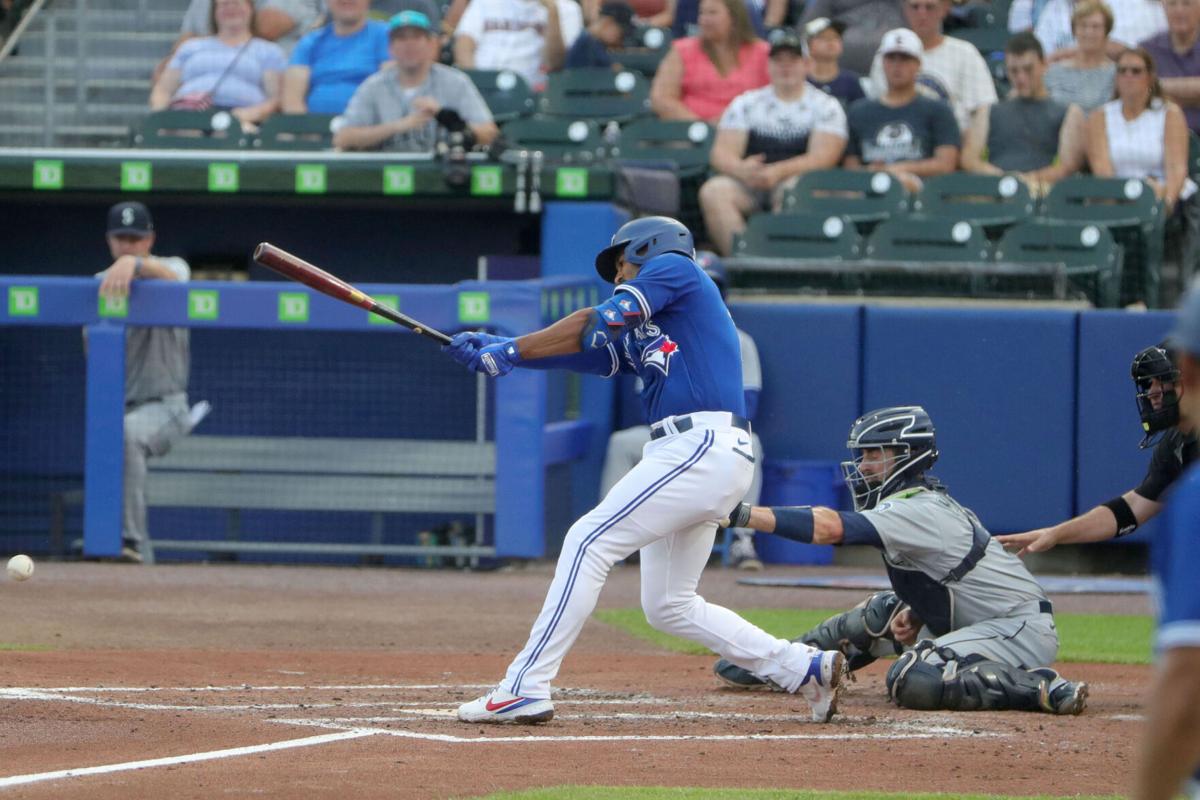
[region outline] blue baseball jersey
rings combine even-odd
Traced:
[[[667,253],[647,260],[633,280],[615,287],[614,298],[627,294],[635,298],[642,311],[642,323],[625,331],[615,349],[620,371],[638,374],[643,383],[641,398],[648,421],[700,411],[725,411],[745,416],[740,346],[736,328],[716,285],[691,258],[677,253]]]
[[[1163,528],[1153,543],[1153,565],[1159,601],[1158,650],[1180,647],[1200,647],[1200,582],[1196,575],[1196,568],[1200,561],[1200,469],[1194,465],[1175,486],[1165,508]]]

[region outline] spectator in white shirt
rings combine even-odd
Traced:
[[[519,74],[536,89],[544,86],[546,73],[562,68],[568,50],[583,28],[581,7],[571,0],[471,0],[457,27],[454,42],[455,65],[461,69],[510,70]]]
[[[945,36],[942,31],[942,24],[949,10],[949,0],[904,0],[904,11],[909,27],[920,38],[924,51],[917,83],[918,89],[923,95],[949,103],[961,130],[968,128],[975,110],[997,101],[995,86],[985,61],[975,46],[965,41]],[[872,64],[868,94],[872,97],[879,97],[887,91],[882,59],[878,54]]]
[[[745,230],[745,218],[752,213],[779,207],[783,192],[805,172],[835,167],[843,155],[848,135],[845,115],[838,100],[807,84],[807,55],[800,37],[790,30],[771,45],[768,69],[771,81],[768,86],[742,93],[733,100],[721,117],[709,161],[717,174],[702,185],[699,196],[708,234],[721,254],[729,255],[734,234]]]

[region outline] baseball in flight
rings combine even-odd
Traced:
[[[34,571],[34,562],[29,556],[22,554],[11,557],[7,564],[7,570],[8,574],[13,580],[20,581],[24,581],[30,578]]]

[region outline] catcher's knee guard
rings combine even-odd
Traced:
[[[847,657],[849,669],[853,671],[866,666],[876,660],[878,654],[872,651],[881,638],[890,640],[890,624],[903,605],[895,592],[886,591],[874,594],[852,609],[829,618],[793,641],[802,642],[821,650],[841,650]],[[894,651],[900,652],[898,645]]]
[[[943,710],[964,711],[989,710],[1022,710],[1055,712],[1049,697],[1050,681],[1043,675],[997,662],[982,660],[961,660],[950,650],[936,648],[931,642],[921,642],[916,648],[903,654],[888,672],[886,680],[889,697],[902,707],[919,710]]]

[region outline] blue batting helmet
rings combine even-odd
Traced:
[[[656,216],[632,220],[623,225],[614,235],[610,246],[601,251],[595,259],[596,270],[602,279],[611,283],[616,277],[618,256],[623,255],[629,262],[640,266],[655,256],[670,252],[676,252],[693,258],[695,253],[692,234],[681,222],[668,217]]]

